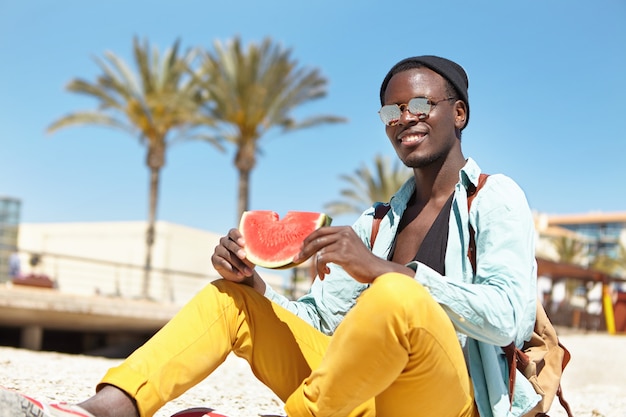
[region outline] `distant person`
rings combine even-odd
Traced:
[[[542,275],[537,277],[537,292],[538,298],[541,302],[545,309],[549,311],[550,309],[550,296],[552,289],[552,279],[548,276]]]
[[[115,368],[109,370],[97,388],[97,394],[81,404],[73,416],[123,417],[152,416],[158,409],[207,377],[233,352],[248,361],[255,375],[284,401],[288,417],[315,416],[442,417],[521,416],[540,400],[527,379],[517,376],[513,400],[509,398],[508,365],[501,347],[514,342],[519,346],[531,335],[535,320],[536,296],[535,227],[524,193],[513,180],[501,174],[491,175],[468,211],[467,196],[477,185],[481,168],[461,152],[461,133],[469,121],[468,78],[461,65],[437,56],[419,56],[403,60],[392,67],[380,87],[380,117],[389,140],[399,159],[415,174],[396,192],[382,221],[375,244],[369,249],[374,207],[365,211],[352,227],[324,227],[307,237],[298,260],[315,257],[318,276],[308,294],[292,302],[269,288],[246,256],[246,242],[235,228],[221,239],[210,260],[223,279],[211,283],[195,296],[162,330]],[[29,400],[5,390],[0,397],[0,405],[16,410]],[[477,266],[475,272],[467,253],[470,236],[475,236]]]
[[[29,263],[32,269],[34,269],[38,267],[40,265],[41,261],[41,255],[35,253],[30,255]]]
[[[603,286],[603,282],[589,282],[587,285],[587,291],[586,317],[586,322],[585,329],[596,331],[600,330],[602,321],[602,314],[603,310],[602,306]]]
[[[551,308],[550,310],[552,318],[558,315],[565,301],[566,297],[566,287],[565,280],[560,280],[553,283],[551,295]]]
[[[20,277],[21,273],[21,263],[19,255],[17,252],[12,252],[9,258],[9,276],[11,279],[15,279]]]

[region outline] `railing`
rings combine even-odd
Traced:
[[[19,248],[15,251],[20,255],[21,265],[21,275],[26,276],[30,274],[47,276],[53,280],[58,290],[69,293],[137,298],[142,298],[142,286],[145,268],[141,265],[113,261],[58,253],[42,252]],[[149,298],[156,301],[183,304],[207,283],[218,278],[218,274],[212,275],[194,272],[152,267],[150,273]],[[28,258],[28,262],[23,261]]]

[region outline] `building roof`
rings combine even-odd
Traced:
[[[555,226],[549,226],[539,232],[542,237],[559,238],[567,238],[579,240],[581,241],[591,239],[571,230],[567,229],[563,227]]]
[[[549,225],[562,225],[585,224],[589,224],[622,223],[626,224],[626,212],[614,212],[610,213],[598,212],[591,212],[593,213],[579,214],[551,215],[548,216],[548,221]]]

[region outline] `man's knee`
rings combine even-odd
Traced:
[[[246,296],[254,294],[258,294],[255,290],[250,287],[246,285],[226,280],[221,278],[213,281],[206,286],[201,292],[212,291],[216,291],[221,294],[227,295],[231,298],[235,299],[239,299]]]
[[[226,280],[226,279],[221,278],[211,282],[206,286],[209,287],[215,287],[219,290],[224,292],[236,289],[241,285],[231,281]]]
[[[411,277],[398,273],[387,273],[378,277],[371,286],[369,290],[374,294],[388,305],[414,307],[416,303],[426,299],[432,301],[432,298],[426,289],[421,284]]]
[[[363,293],[362,297],[371,299],[367,302],[373,302],[380,314],[390,316],[402,317],[408,320],[410,326],[423,327],[428,327],[432,324],[440,324],[451,325],[448,317],[441,306],[436,302],[425,287],[411,277],[397,273],[387,273],[377,278],[369,289]]]

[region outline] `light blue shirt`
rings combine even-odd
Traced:
[[[482,417],[520,416],[532,408],[540,399],[528,381],[519,373],[516,379],[514,401],[510,404],[508,385],[508,365],[501,347],[514,341],[519,348],[531,334],[535,323],[536,293],[535,230],[532,215],[524,193],[514,181],[501,174],[490,175],[484,186],[474,199],[469,214],[467,207],[467,188],[472,184],[477,185],[481,168],[469,158],[459,174],[459,181],[456,185],[450,215],[444,277],[420,262],[411,262],[408,266],[415,270],[415,279],[425,286],[433,297],[445,310],[456,328],[458,337],[464,352],[473,384],[476,403]],[[330,272],[323,281],[316,278],[308,294],[293,302],[267,286],[266,297],[286,308],[326,334],[332,334],[345,315],[354,305],[358,296],[369,286],[356,282],[339,265],[329,264]],[[391,209],[383,219],[372,252],[379,257],[387,259],[396,236],[399,221],[415,188],[415,182],[411,177],[390,200]],[[364,212],[352,227],[369,248],[374,207]],[[475,231],[477,269],[475,275],[467,254],[470,232],[470,223]]]

